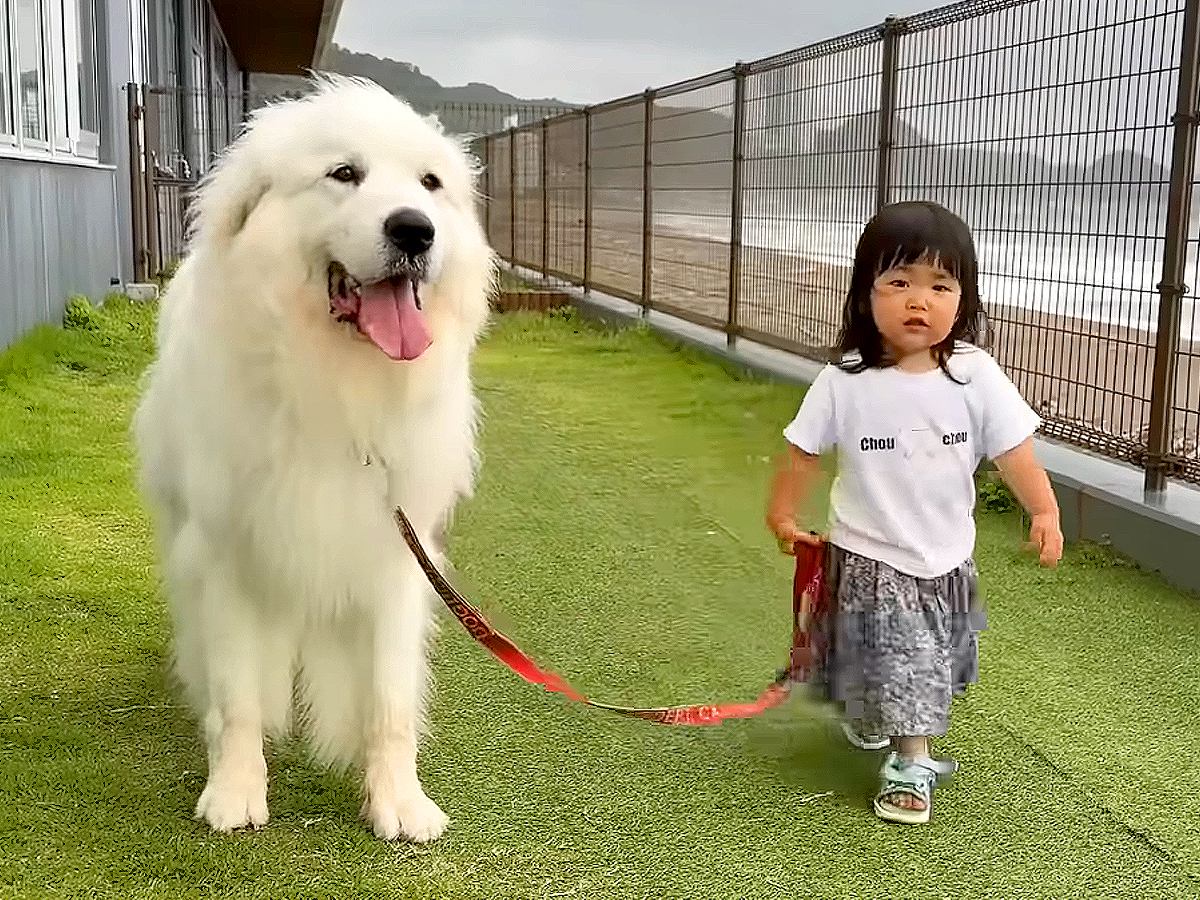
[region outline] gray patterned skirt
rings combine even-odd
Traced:
[[[937,578],[923,579],[903,574],[887,565],[828,544],[825,576],[829,614],[824,623],[814,623],[829,651],[817,663],[809,684],[827,700],[843,704],[846,717],[857,721],[861,731],[894,736],[942,736],[948,731],[951,700],[978,680],[978,633],[984,629],[986,616],[979,596],[975,564],[970,558],[954,570]]]

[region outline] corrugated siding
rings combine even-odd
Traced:
[[[110,288],[110,279],[119,276],[114,190],[115,173],[108,170],[0,158],[0,348],[8,346],[37,324],[60,321],[67,297],[78,292],[99,300]]]

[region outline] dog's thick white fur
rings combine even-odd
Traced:
[[[416,761],[427,687],[427,648],[436,600],[391,517],[399,503],[432,553],[458,499],[470,494],[475,476],[477,408],[468,364],[486,321],[496,265],[476,213],[477,166],[462,144],[371,81],[318,75],[313,94],[262,109],[200,187],[187,253],[161,302],[157,358],[149,370],[134,425],[140,484],[154,518],[174,633],[174,668],[203,725],[210,769],[194,813],[220,832],[268,821],[268,781],[263,738],[289,729],[295,710],[319,759],[363,770],[363,815],[380,838],[437,839],[449,820],[419,784]],[[416,282],[429,347],[415,359],[393,359],[332,310],[332,296],[401,272]],[[389,218],[401,210],[431,223],[432,245],[407,258],[386,233]]]

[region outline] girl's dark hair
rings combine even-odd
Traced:
[[[988,339],[988,327],[978,291],[978,267],[974,242],[969,228],[961,218],[938,204],[925,201],[911,201],[887,205],[867,224],[857,244],[850,283],[843,312],[842,327],[834,349],[837,365],[852,373],[890,365],[871,307],[872,286],[879,274],[895,266],[934,261],[957,279],[962,291],[956,319],[947,337],[932,348],[940,368],[947,376],[956,381],[947,368],[947,361],[959,341],[985,347]],[[858,359],[846,360],[850,353],[857,353]]]

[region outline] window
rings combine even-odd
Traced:
[[[0,0],[0,145],[15,145],[19,150],[54,156],[97,158],[101,121],[97,0]]]
[[[9,37],[7,0],[0,0],[0,143],[10,144],[15,142],[15,131],[13,125],[12,105],[13,101],[12,87],[13,81],[12,75],[13,69],[10,60],[10,44]]]
[[[99,83],[96,25],[96,0],[62,0],[64,47],[63,67],[66,75],[63,94],[66,119],[65,128],[69,148],[75,155],[95,157],[98,151],[100,128]]]
[[[41,0],[15,0],[15,33],[17,45],[17,68],[19,80],[18,103],[22,126],[21,132],[26,141],[41,143],[47,142],[46,99],[46,85],[41,8]]]
[[[66,86],[70,83],[64,77],[69,70],[67,66],[65,37],[69,32],[61,2],[43,4],[44,24],[44,58],[48,73],[46,94],[47,120],[51,142],[56,149],[70,152],[70,143],[69,106],[74,99]],[[70,12],[73,20],[73,8]]]
[[[210,51],[209,64],[212,105],[209,111],[210,143],[214,152],[218,152],[225,147],[228,141],[228,106],[226,81],[227,71],[226,51],[222,34],[214,18],[210,23]]]
[[[178,20],[177,0],[156,0],[146,6],[153,17],[153,23],[150,27],[150,32],[154,37],[152,41],[152,55],[151,78],[160,85],[175,86],[181,84],[179,54],[180,34]]]
[[[100,112],[99,108],[97,50],[96,41],[97,33],[95,7],[95,0],[75,0],[77,5],[76,36],[79,115],[79,128],[82,133],[98,136],[100,131]]]

